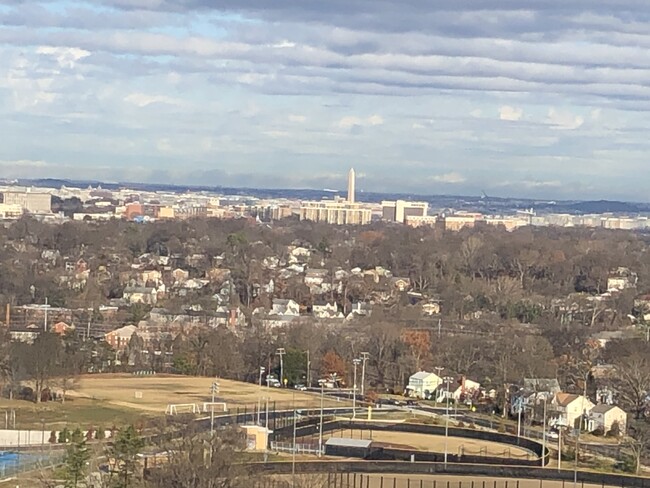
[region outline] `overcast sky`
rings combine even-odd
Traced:
[[[359,189],[434,194],[481,194],[543,198],[603,198],[648,201],[650,132],[650,5],[647,0],[458,0],[427,2],[420,0],[192,0],[38,1],[0,0],[0,177],[69,177],[102,180],[292,188],[344,188],[348,169],[355,166]]]

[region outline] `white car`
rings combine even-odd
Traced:
[[[546,437],[550,439],[556,440],[559,439],[559,435],[557,431],[551,430],[546,433]]]

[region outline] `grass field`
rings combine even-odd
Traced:
[[[211,401],[210,387],[215,379],[173,375],[135,376],[128,374],[82,375],[72,391],[68,392],[66,403],[52,402],[37,404],[26,401],[0,399],[0,428],[4,428],[7,417],[9,427],[13,427],[11,411],[15,411],[17,429],[57,429],[64,426],[97,427],[101,426],[106,428],[139,422],[137,420],[163,415],[168,404],[201,404]],[[225,401],[230,411],[246,408],[250,410],[257,405],[261,390],[253,384],[220,379],[220,391],[216,396],[216,401]],[[271,405],[275,402],[276,409],[307,408],[319,408],[321,396],[297,391],[262,387],[262,398],[268,397]],[[332,407],[349,406],[347,401],[334,401],[326,398],[324,405]]]
[[[73,397],[99,400],[117,406],[153,413],[164,413],[168,404],[186,404],[193,403],[201,405],[212,400],[210,390],[214,378],[192,377],[172,375],[136,376],[125,374],[113,374],[111,375],[88,375],[81,377],[75,389],[69,395]],[[214,400],[221,402],[225,400],[229,409],[255,406],[260,398],[269,398],[269,402],[275,402],[277,408],[316,408],[320,406],[320,396],[295,390],[263,387],[260,389],[257,385],[223,379],[219,379],[219,392]],[[345,401],[339,402],[325,399],[324,406],[347,406]],[[140,393],[141,398],[136,398],[136,392]]]

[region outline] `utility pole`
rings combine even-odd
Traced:
[[[48,311],[49,307],[48,303],[48,299],[49,298],[45,297],[44,320],[44,332],[47,332],[48,330]]]
[[[446,388],[446,400],[445,433],[445,441],[444,460],[444,464],[446,469],[448,457],[448,439],[449,417],[449,386],[451,378],[448,375],[445,379],[447,387]]]
[[[295,487],[295,476],[296,454],[296,441],[297,419],[297,414],[295,406],[295,388],[293,394],[293,435],[292,470],[292,487]]]
[[[310,355],[310,351],[309,348],[306,352],[307,356],[307,360],[306,381],[306,385],[308,388],[311,387],[311,366]]]
[[[284,348],[278,348],[276,353],[279,357],[280,361],[280,381],[281,387],[284,387],[284,374],[283,357],[286,353],[286,352]]]
[[[262,377],[265,371],[266,371],[265,367],[261,366],[260,365],[259,372],[258,393],[258,398],[257,419],[257,425],[260,425],[261,406],[262,386]]]
[[[352,420],[356,419],[356,413],[357,381],[357,366],[361,363],[361,359],[357,358],[356,358],[354,359],[353,360],[354,369],[353,392],[353,409]]]
[[[86,337],[86,341],[89,341],[90,339],[90,334],[91,322],[94,312],[94,303],[91,303],[91,310],[88,317],[87,330]]]
[[[521,419],[523,407],[521,395],[517,399],[517,410],[518,410],[517,414],[518,418],[517,427],[517,438],[521,437]]]
[[[437,376],[441,379],[442,379],[441,374],[441,372],[446,368],[438,366],[438,367],[433,368],[436,370],[437,374]],[[437,406],[437,397],[433,400],[435,401],[435,405]]]
[[[546,432],[547,428],[546,424],[547,418],[547,399],[545,395],[544,397],[543,414],[543,438],[542,461],[542,467],[545,467],[545,462],[546,442]]]
[[[362,360],[362,369],[361,390],[361,396],[365,398],[365,381],[366,363],[369,358],[370,354],[367,352],[361,352]]]

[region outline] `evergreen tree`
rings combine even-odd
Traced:
[[[119,431],[116,436],[111,451],[111,458],[114,460],[118,476],[114,486],[117,488],[128,488],[130,485],[130,481],[136,469],[137,460],[137,456],[144,446],[144,441],[137,432],[133,425],[127,428]]]
[[[64,461],[65,471],[65,488],[76,488],[80,480],[85,477],[87,469],[87,464],[90,458],[90,454],[86,442],[86,438],[78,427],[71,435],[70,443],[66,449],[65,462]]]

